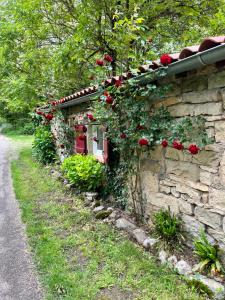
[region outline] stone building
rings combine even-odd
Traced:
[[[164,98],[155,102],[155,108],[163,105],[167,107],[173,117],[178,118],[186,116],[203,116],[206,120],[205,124],[208,134],[215,141],[197,154],[192,156],[184,151],[179,151],[171,147],[164,148],[158,145],[150,155],[143,155],[141,173],[143,195],[146,199],[145,213],[146,219],[151,219],[152,212],[158,209],[169,207],[172,212],[181,216],[184,222],[185,228],[195,236],[199,233],[200,228],[204,228],[210,239],[216,241],[225,248],[225,36],[204,39],[200,45],[185,48],[179,53],[170,55],[173,62],[166,67],[167,76],[158,83],[162,85],[170,83],[173,87]],[[66,113],[68,124],[73,125],[74,120],[81,124],[74,129],[83,134],[83,140],[76,136],[75,147],[75,152],[94,154],[101,162],[108,162],[108,144],[104,137],[104,130],[98,125],[87,126],[85,119],[91,99],[99,93],[96,86],[82,90],[59,101],[59,107]],[[156,61],[149,65],[140,67],[140,76],[144,77],[149,72],[163,67]],[[113,84],[119,78],[115,77],[105,81],[105,86]],[[124,81],[130,78],[133,74],[127,73],[120,76]],[[93,137],[97,137],[97,141],[93,141]]]

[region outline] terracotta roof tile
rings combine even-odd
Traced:
[[[184,59],[195,54],[225,43],[225,36],[219,36],[215,37],[210,37],[206,38],[202,41],[200,45],[191,46],[183,48],[179,53],[168,54],[172,58],[172,62],[176,62],[176,61]],[[78,98],[82,96],[91,94],[97,91],[98,87],[97,85],[95,86],[91,86],[87,88],[81,90],[71,95],[61,99],[60,98],[60,102],[63,99],[64,102],[70,101],[70,100]],[[102,84],[106,86],[113,85],[116,81],[117,80],[126,80],[135,76],[134,74],[133,74],[129,71],[119,76],[115,76],[111,78],[109,78],[103,81]],[[143,65],[138,68],[139,69],[139,73],[144,73],[151,69],[153,70],[157,69],[162,66],[160,62],[160,60],[157,60],[152,62],[152,63],[147,65]]]

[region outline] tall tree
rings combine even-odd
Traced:
[[[10,114],[27,112],[36,105],[43,103],[46,99],[57,98],[69,94],[75,90],[90,84],[90,76],[98,78],[134,69],[140,64],[148,62],[155,58],[163,51],[174,51],[185,44],[192,44],[197,42],[204,36],[212,33],[222,34],[221,27],[217,26],[220,20],[224,7],[224,0],[182,0],[178,1],[170,0],[165,1],[159,0],[97,0],[7,0],[0,3],[0,97],[1,113]],[[113,62],[107,70],[108,74],[101,67],[96,68],[95,61],[106,53],[113,57]]]

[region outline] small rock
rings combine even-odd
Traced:
[[[159,259],[162,264],[165,264],[167,262],[167,258],[168,256],[167,252],[166,252],[163,250],[162,249],[159,253]]]
[[[97,207],[100,206],[100,201],[98,200],[94,200],[96,201],[91,202],[90,206],[92,210],[93,209]]]
[[[139,244],[143,244],[143,242],[147,239],[147,235],[146,235],[145,231],[139,228],[138,228],[134,230],[133,229],[132,235]]]
[[[114,207],[109,207],[108,206],[107,211],[110,211],[112,213],[114,209],[112,208]]]
[[[102,220],[107,218],[110,214],[112,212],[108,211],[104,210],[105,211],[100,211],[96,213],[95,218],[98,219],[102,219]]]
[[[112,214],[109,215],[109,217],[111,220],[116,219],[117,215],[117,213],[118,212],[114,211],[110,213]]]
[[[99,193],[95,193],[91,192],[93,193],[89,192],[86,192],[85,194],[85,198],[90,201],[93,201],[97,198],[98,194]]]
[[[174,255],[172,256],[171,256],[167,259],[168,263],[172,265],[173,266],[175,266],[176,265],[178,260],[177,261],[177,257]]]
[[[190,276],[189,279],[192,280],[194,279],[195,280],[199,281],[209,288],[212,292],[213,293],[216,300],[224,300],[225,298],[225,290],[224,285],[220,283],[215,280],[211,279],[199,274],[195,274],[197,275]]]
[[[70,182],[66,179],[64,179],[63,184],[66,185]]]
[[[65,188],[69,189],[73,188],[73,184],[69,183],[65,185]]]
[[[178,274],[183,275],[187,275],[192,273],[192,269],[190,265],[185,261],[183,260],[181,260],[177,262],[175,266],[175,268]]]
[[[102,206],[98,206],[93,209],[93,212],[96,213],[97,213],[104,210],[104,206],[100,205]]]
[[[149,249],[153,247],[154,247],[154,246],[158,241],[158,240],[154,238],[148,238],[150,237],[146,238],[143,242],[143,247],[147,249]]]
[[[116,222],[116,226],[118,229],[129,230],[135,229],[137,227],[134,224],[124,218],[119,218]]]

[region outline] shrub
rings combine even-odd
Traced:
[[[211,244],[208,240],[203,230],[202,230],[199,238],[195,239],[194,244],[194,252],[200,259],[200,263],[196,266],[195,271],[199,270],[200,271],[204,270],[207,272],[211,272],[212,275],[214,275],[221,272],[222,270],[222,266],[220,262],[219,255],[219,246],[215,244],[215,245]]]
[[[33,155],[37,161],[38,161],[44,164],[48,164],[54,162],[56,159],[56,152],[52,134],[49,126],[41,126],[36,129],[32,150]]]
[[[184,239],[182,232],[183,232],[182,227],[182,221],[177,217],[171,214],[169,210],[160,210],[159,212],[155,213],[153,220],[155,233],[159,239],[160,239],[163,244],[164,248],[169,248],[182,247],[182,242]]]
[[[90,155],[85,155],[77,154],[65,159],[62,165],[62,169],[69,181],[77,188],[81,191],[95,191],[102,185],[104,168],[102,164],[98,162],[94,156]]]

